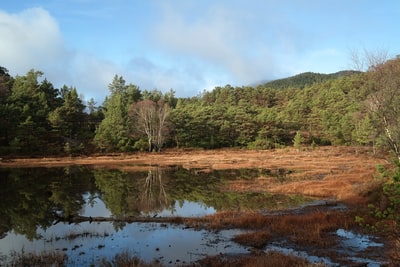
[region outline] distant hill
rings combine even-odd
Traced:
[[[302,89],[307,86],[311,85],[315,83],[322,82],[329,80],[337,79],[337,78],[345,76],[349,76],[360,73],[359,71],[346,70],[333,73],[329,74],[325,74],[309,72],[302,73],[297,75],[286,78],[269,81],[265,83],[259,83],[268,87],[278,89],[291,88],[298,88]]]

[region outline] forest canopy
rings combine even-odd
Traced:
[[[31,70],[23,76],[12,77],[4,66],[0,68],[0,153],[2,157],[12,156],[75,155],[105,152],[160,151],[165,148],[200,148],[209,149],[231,147],[255,149],[268,149],[295,145],[350,145],[378,147],[391,150],[399,157],[400,131],[397,126],[400,121],[400,58],[394,58],[371,67],[366,71],[344,71],[332,74],[306,73],[254,86],[234,87],[230,85],[219,86],[210,91],[204,91],[198,95],[184,98],[176,97],[173,89],[163,92],[159,90],[142,90],[136,85],[126,82],[122,76],[115,75],[108,87],[109,93],[102,104],[97,106],[93,99],[84,101],[77,88],[65,85],[61,88],[54,88],[41,71]]]

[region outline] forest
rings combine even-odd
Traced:
[[[173,88],[165,92],[158,90],[142,90],[136,85],[126,82],[122,76],[115,75],[108,87],[109,93],[100,106],[92,99],[85,101],[77,88],[65,85],[61,88],[55,88],[51,82],[45,78],[43,72],[31,69],[26,75],[12,77],[6,67],[0,67],[0,156],[4,159],[8,157],[27,157],[89,155],[89,154],[143,151],[158,151],[169,148],[200,148],[205,149],[228,148],[269,149],[290,146],[314,146],[334,145],[369,146],[375,151],[379,149],[389,150],[399,159],[400,130],[398,126],[400,119],[400,58],[397,57],[369,67],[366,71],[342,71],[334,74],[304,73],[284,79],[277,80],[254,86],[235,87],[226,85],[185,98],[176,97]]]

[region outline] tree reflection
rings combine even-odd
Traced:
[[[130,216],[137,216],[157,212],[168,207],[170,203],[166,189],[166,183],[164,179],[165,172],[159,168],[151,168],[146,172],[128,172],[117,170],[108,170],[102,169],[96,170],[94,175],[96,184],[103,193],[102,199],[107,207],[113,215],[118,218]]]
[[[46,229],[53,224],[55,220],[61,216],[76,216],[84,203],[82,196],[83,192],[87,191],[90,178],[90,172],[85,174],[77,168],[73,170],[60,168],[47,169],[43,168],[24,168],[22,169],[1,169],[0,190],[2,198],[0,205],[0,237],[4,237],[10,230],[14,230],[16,233],[25,235],[29,239],[39,238],[36,231],[38,227]]]
[[[142,193],[139,198],[139,205],[142,212],[146,214],[153,212],[161,211],[169,206],[170,202],[167,195],[166,189],[166,185],[163,181],[163,176],[164,172],[161,168],[157,167],[149,169],[148,174],[144,180]]]
[[[46,229],[58,221],[77,222],[73,219],[79,215],[85,205],[93,205],[96,198],[100,198],[114,217],[122,220],[115,220],[114,227],[121,230],[124,226],[124,218],[147,215],[154,215],[164,210],[173,211],[176,202],[182,204],[186,201],[199,203],[207,207],[212,207],[219,211],[233,209],[250,209],[255,210],[275,208],[281,208],[282,203],[294,204],[302,202],[304,198],[289,196],[280,196],[264,193],[232,192],[225,190],[223,185],[234,179],[250,179],[259,175],[258,171],[228,170],[224,171],[200,170],[188,170],[178,166],[165,168],[151,167],[147,170],[131,172],[102,168],[91,170],[85,167],[73,166],[65,168],[40,168],[0,169],[0,238],[2,238],[11,230],[24,235],[29,239],[38,238],[37,233],[38,228]]]
[[[139,213],[137,209],[129,207],[127,199],[132,189],[132,184],[128,181],[130,180],[127,172],[116,170],[100,169],[94,170],[95,183],[98,188],[101,192],[103,202],[110,211],[115,217],[122,217],[138,215]]]

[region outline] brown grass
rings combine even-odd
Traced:
[[[123,267],[160,267],[163,266],[159,263],[155,261],[148,263],[143,261],[137,257],[132,255],[132,253],[128,252],[123,252],[114,256],[113,260],[110,262],[104,259],[100,262],[99,267],[106,267],[110,266]]]
[[[186,168],[219,169],[260,168],[269,169],[273,172],[279,169],[286,171],[283,181],[273,177],[261,176],[254,181],[233,181],[226,186],[225,190],[253,192],[257,191],[279,193],[303,194],[310,196],[335,198],[339,200],[352,202],[356,201],[365,202],[360,193],[360,189],[373,182],[377,164],[388,164],[385,159],[375,157],[368,148],[342,147],[335,147],[331,146],[300,151],[290,148],[271,150],[243,150],[233,149],[211,150],[170,150],[160,153],[146,153],[118,154],[103,156],[99,155],[87,157],[63,158],[15,159],[0,163],[0,167],[64,166],[70,164],[77,164],[108,167],[118,167],[128,171],[135,170],[156,166],[181,165]]]
[[[240,234],[234,237],[233,240],[234,241],[242,245],[249,247],[254,247],[252,248],[260,249],[264,248],[271,239],[272,235],[269,230],[259,230],[261,231],[256,231]]]
[[[26,253],[23,251],[19,252],[15,252],[11,254],[10,266],[55,266],[53,267],[61,266],[65,266],[67,260],[67,256],[61,252],[52,252],[30,253]]]
[[[201,227],[215,229],[235,228],[252,230],[251,232],[242,234],[235,237],[233,240],[243,245],[250,246],[256,248],[260,248],[272,240],[279,241],[282,239],[286,239],[298,245],[313,246],[328,246],[332,245],[334,241],[330,233],[340,228],[347,229],[357,227],[355,220],[355,212],[345,211],[323,211],[315,210],[310,212],[302,214],[264,215],[253,212],[247,213],[225,212],[207,216],[203,218],[191,218],[184,220],[187,224],[193,227]]]
[[[293,255],[285,255],[278,252],[267,252],[269,253],[247,256],[237,257],[233,257],[225,258],[220,256],[208,257],[198,262],[200,266],[217,267],[257,267],[261,266],[266,267],[320,267],[326,267],[327,265],[319,263],[317,264],[313,264],[302,258],[297,257]]]

